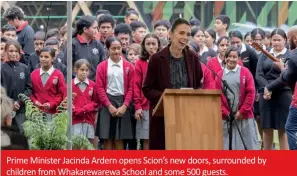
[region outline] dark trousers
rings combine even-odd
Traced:
[[[288,119],[287,119],[285,127],[287,136],[288,137],[288,141],[290,150],[297,150],[297,143],[296,145],[297,139],[297,135],[296,137],[297,131],[297,109],[293,106],[291,106],[289,110]]]

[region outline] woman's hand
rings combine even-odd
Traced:
[[[270,91],[265,87],[264,89],[264,93],[263,98],[266,100],[270,100],[271,98],[272,92]]]
[[[108,108],[109,111],[112,116],[115,117],[118,110],[112,105],[109,105]]]
[[[20,106],[18,102],[16,101],[15,100],[14,105],[13,111],[15,111],[15,112],[19,110],[20,108]]]
[[[135,114],[135,119],[137,120],[141,120],[139,119],[143,118],[143,111],[144,110],[140,109],[136,111]]]
[[[125,113],[127,109],[128,108],[124,105],[123,105],[119,108],[118,109],[118,110],[116,114],[117,117],[122,117]]]

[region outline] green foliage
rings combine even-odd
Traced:
[[[34,105],[30,98],[23,94],[20,94],[19,97],[25,102],[26,108],[26,120],[23,124],[24,132],[26,137],[28,138],[29,142],[30,149],[35,150],[67,150],[67,143],[70,142],[67,136],[68,122],[69,124],[67,110],[65,104],[67,104],[66,99],[62,102],[58,108],[58,113],[54,114],[53,119],[51,122],[48,121],[46,116]],[[93,147],[85,136],[81,135],[77,136],[73,136],[72,142],[73,144],[73,148],[77,150],[80,149],[93,149]]]

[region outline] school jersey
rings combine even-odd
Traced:
[[[19,62],[11,61],[7,61],[9,62],[2,63],[1,66],[1,86],[5,88],[7,93],[7,96],[16,101],[20,104],[21,107],[19,111],[21,113],[25,112],[24,103],[18,97],[19,94],[24,94],[29,97],[31,93],[32,87],[32,83],[30,77],[30,73],[28,68],[26,65]]]
[[[41,103],[41,104],[48,103],[50,104],[50,108],[49,110],[45,109],[41,109],[45,112],[48,113],[53,114],[57,112],[56,109],[65,98],[67,95],[66,90],[66,86],[63,74],[58,70],[56,69],[53,70],[45,84],[46,85],[43,85],[41,76],[41,72],[40,69],[35,69],[31,74],[32,84],[33,90],[32,94],[30,98],[34,103],[37,101]]]

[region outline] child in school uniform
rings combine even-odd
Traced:
[[[113,37],[111,37],[106,40],[106,46],[108,50],[109,54],[109,58],[105,60],[97,66],[96,79],[96,93],[98,93],[98,98],[100,102],[101,106],[99,118],[99,138],[104,140],[104,149],[110,150],[114,148],[115,149],[120,150],[124,149],[123,139],[133,139],[133,131],[130,114],[130,109],[129,109],[133,96],[134,69],[133,65],[122,57],[122,47],[120,41]]]
[[[134,66],[136,62],[140,55],[141,50],[141,46],[139,44],[135,43],[132,44],[127,47],[127,58]]]
[[[226,64],[223,70],[218,73],[219,76],[228,83],[229,86],[232,90],[235,95],[234,95],[228,90],[224,91],[224,88],[220,79],[215,78],[216,88],[225,92],[226,93],[221,95],[221,102],[223,122],[224,149],[229,149],[229,135],[228,131],[229,125],[229,120],[230,114],[234,114],[234,119],[237,123],[242,135],[248,150],[257,150],[258,148],[257,129],[255,120],[253,117],[253,106],[255,98],[255,91],[254,80],[252,75],[248,69],[238,64],[240,53],[236,47],[232,46],[227,49],[225,56],[225,60]],[[241,140],[240,135],[236,127],[233,121],[232,132],[232,150],[243,150],[244,148],[243,144]],[[231,102],[229,107],[228,102]]]
[[[36,64],[37,66],[40,62],[39,55],[40,57],[40,50],[44,47],[45,39],[45,33],[43,31],[39,31],[35,33],[34,38],[34,45],[35,51],[32,53],[30,55],[28,59],[28,66],[31,74],[36,68]]]
[[[53,67],[53,59],[55,56],[55,50],[51,48],[46,47],[40,50],[40,62],[41,68],[35,70],[31,73],[32,85],[33,89],[32,94],[30,97],[32,101],[38,107],[46,114],[48,121],[51,121],[53,117],[53,114],[57,113],[57,108],[60,104],[66,97],[66,87],[64,77],[62,73],[58,70]]]
[[[144,140],[143,141],[143,149],[148,151],[149,147],[149,103],[148,101],[144,96],[142,91],[142,87],[145,79],[149,60],[152,55],[161,50],[161,43],[157,35],[156,34],[148,33],[144,38],[141,44],[141,54],[140,59],[137,60],[135,65],[134,80],[134,94],[133,94],[135,110],[136,110],[135,115],[135,119],[137,120],[136,125],[136,139]]]
[[[7,61],[1,64],[1,86],[7,90],[7,96],[13,100],[14,109],[13,109],[16,114],[14,119],[13,117],[13,125],[17,126],[22,133],[23,131],[22,123],[24,123],[25,119],[25,105],[23,101],[19,98],[19,94],[24,94],[29,97],[32,90],[32,86],[30,77],[30,73],[28,68],[25,64],[18,62],[21,54],[21,47],[17,41],[13,40],[8,40],[5,46],[5,50]]]
[[[81,134],[85,136],[93,143],[93,139],[95,138],[95,132],[94,128],[95,122],[95,111],[99,104],[95,100],[95,83],[87,78],[91,67],[90,63],[85,59],[81,59],[76,61],[74,66],[77,77],[73,79],[72,84],[72,89],[75,94],[73,101],[73,105],[72,130],[73,134]]]

